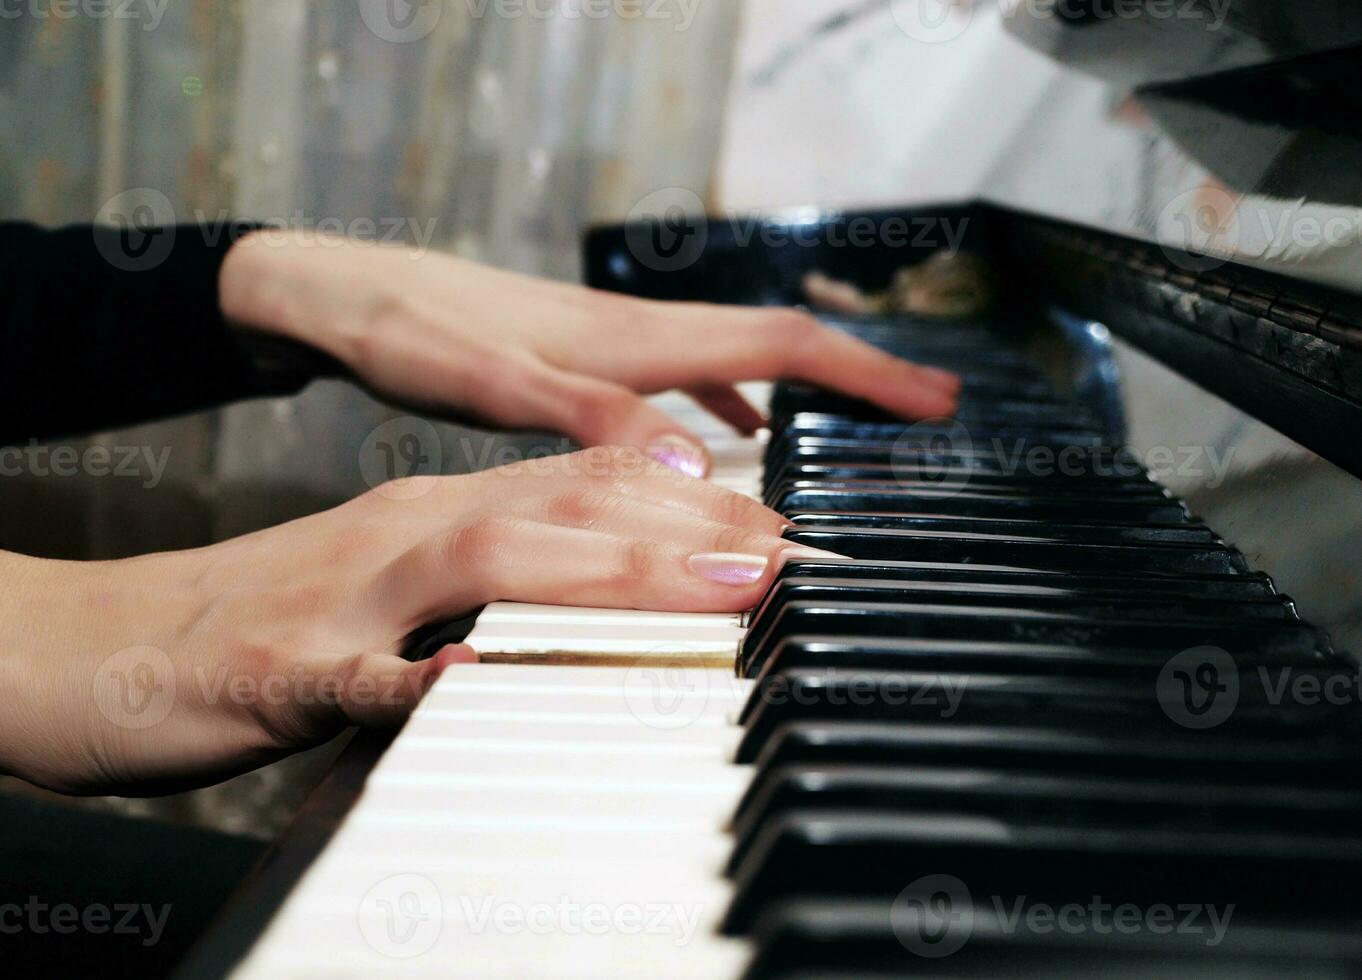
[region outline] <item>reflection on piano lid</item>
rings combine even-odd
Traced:
[[[1356,295],[1311,279],[1180,251],[1153,238],[981,204],[886,214],[836,214],[740,240],[728,221],[694,221],[695,261],[662,274],[646,252],[649,227],[598,228],[586,242],[591,283],[650,296],[750,303],[796,302],[811,270],[876,293],[926,252],[911,245],[847,245],[854,221],[953,222],[996,274],[989,317],[829,317],[830,323],[888,349],[964,370],[960,418],[907,424],[841,398],[789,384],[774,390],[770,440],[722,446],[720,481],[780,509],[796,523],[789,537],[853,557],[788,565],[758,608],[741,619],[499,605],[482,612],[471,636],[496,661],[447,672],[386,752],[364,740],[271,867],[309,867],[301,877],[268,874],[185,967],[185,976],[812,976],[1146,974],[1355,976],[1362,953],[1362,793],[1354,779],[1362,749],[1362,689],[1353,650],[1362,625],[1356,562],[1362,527],[1362,308]]]

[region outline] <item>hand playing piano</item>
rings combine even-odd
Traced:
[[[411,665],[399,657],[405,637],[420,625],[460,616],[494,600],[660,610],[730,612],[754,606],[783,561],[802,552],[780,537],[788,522],[753,500],[663,466],[632,450],[601,448],[462,477],[418,478],[386,485],[335,509],[204,549],[100,563],[46,561],[1,553],[0,656],[0,770],[64,792],[156,793],[212,782],[317,743],[352,725],[387,726],[401,722],[444,668],[476,657],[467,647],[447,647],[431,661]]]
[[[286,336],[325,352],[345,364],[360,381],[387,398],[512,429],[549,430],[566,434],[583,445],[627,445],[696,476],[708,472],[709,460],[701,441],[639,395],[681,388],[742,433],[762,427],[763,417],[732,387],[736,381],[784,378],[808,381],[867,400],[911,420],[953,414],[960,381],[953,373],[898,360],[794,310],[651,302],[510,273],[441,254],[330,239],[289,238],[274,233],[244,237],[227,256],[221,276],[221,303],[226,316],[245,327]]]

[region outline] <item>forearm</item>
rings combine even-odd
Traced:
[[[157,237],[135,242],[119,229],[77,226],[51,231],[24,224],[0,224],[0,421],[0,444],[76,434],[180,414],[251,396],[289,393],[304,385],[316,368],[289,350],[261,345],[258,338],[233,327],[220,310],[218,283],[222,262],[234,242],[230,231],[185,226],[156,229]],[[147,247],[145,252],[129,252],[130,243]]]
[[[70,573],[64,589],[75,591],[82,587],[71,579],[83,579],[78,564],[45,560],[0,552],[0,692],[5,708],[0,714],[0,773],[34,780],[35,762],[44,750],[55,753],[67,747],[42,744],[51,738],[51,718],[64,707],[53,700],[56,689],[51,681],[63,675],[59,651],[52,651],[54,622],[69,622],[77,603],[64,601],[61,572]]]

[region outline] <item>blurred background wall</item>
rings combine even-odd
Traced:
[[[579,229],[592,220],[623,217],[649,191],[675,185],[709,198],[741,5],[730,0],[646,0],[633,16],[594,17],[581,3],[433,0],[411,6],[404,0],[133,0],[117,18],[49,5],[7,4],[0,34],[0,215],[49,225],[126,218],[143,205],[161,220],[216,222],[226,214],[403,240],[530,272],[566,279],[577,277]],[[339,503],[368,488],[358,459],[367,436],[397,414],[343,383],[321,383],[292,399],[259,402],[67,443],[139,447],[168,462],[162,475],[147,463],[131,478],[29,474],[0,478],[0,548],[62,558],[107,558],[204,544]],[[96,803],[263,836],[277,831],[332,750],[324,749],[219,787],[162,801]],[[456,426],[437,427],[445,472],[466,471],[481,455],[487,437]]]

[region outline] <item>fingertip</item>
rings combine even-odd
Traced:
[[[712,459],[706,447],[698,439],[676,432],[671,432],[652,437],[645,451],[648,457],[688,476],[701,480],[708,475],[712,466]]]
[[[479,662],[479,656],[474,649],[466,644],[449,644],[442,648],[433,659],[436,676],[452,666],[458,665],[475,664]]]
[[[919,366],[925,379],[942,390],[956,396],[962,388],[962,379],[957,373],[944,369],[927,366]]]

